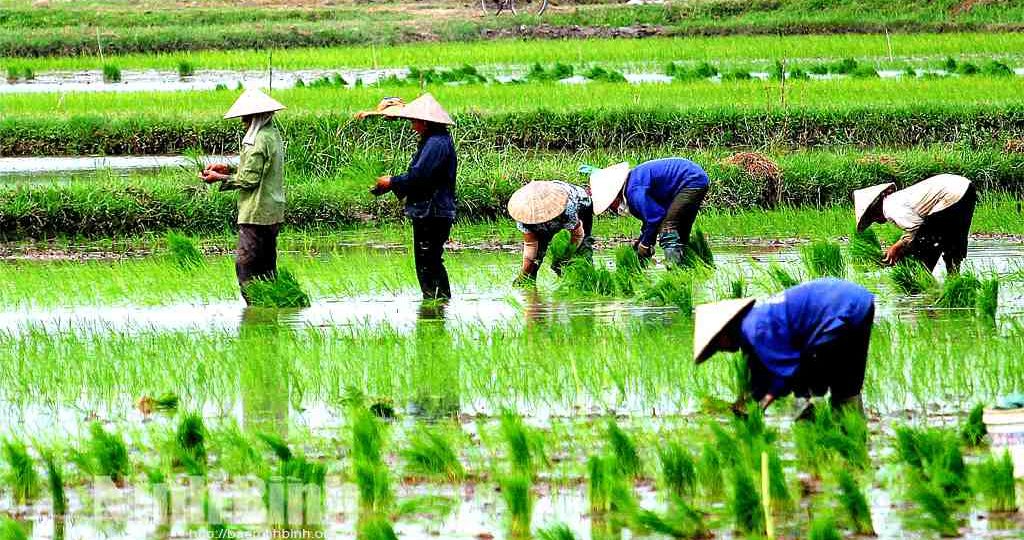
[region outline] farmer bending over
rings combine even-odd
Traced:
[[[275,280],[277,269],[277,237],[284,218],[285,200],[283,181],[284,151],[282,137],[273,122],[274,111],[286,109],[283,105],[258,90],[253,89],[244,91],[223,118],[240,118],[247,130],[242,140],[239,164],[236,171],[221,163],[208,165],[200,174],[200,178],[207,183],[220,182],[220,191],[238,190],[238,217],[239,235],[236,254],[236,274],[243,296],[248,304],[246,285],[254,279]]]
[[[517,228],[523,233],[523,258],[521,271],[516,281],[517,285],[536,281],[537,274],[553,237],[562,230],[570,231],[571,244],[580,256],[589,256],[593,248],[592,226],[594,213],[592,199],[585,188],[560,181],[533,181],[516,191],[509,200],[508,212],[517,223]],[[551,268],[560,276],[562,265],[567,261],[554,261]]]
[[[887,264],[895,264],[906,256],[910,256],[920,261],[929,271],[933,270],[941,254],[950,273],[959,273],[961,262],[966,258],[969,232],[977,200],[977,194],[971,181],[964,177],[950,174],[943,174],[931,177],[898,192],[894,183],[882,184],[858,190],[853,193],[858,231],[862,231],[872,224],[890,221],[906,232],[904,236],[887,250],[883,260]]]
[[[660,244],[670,265],[682,265],[691,230],[700,207],[708,190],[709,180],[704,170],[694,162],[681,158],[663,158],[642,163],[631,170],[627,162],[594,171],[590,176],[595,215],[607,210],[618,211],[624,204],[632,215],[643,222],[640,236],[632,245],[643,263],[653,258],[655,239]]]
[[[860,394],[863,385],[874,312],[874,296],[861,286],[840,279],[826,278],[800,284],[766,300],[741,299],[701,305],[696,308],[694,339],[694,359],[698,365],[719,351],[743,351],[751,374],[751,393],[765,409],[775,400],[790,393],[802,398],[822,396],[829,391],[832,407],[846,407],[863,412]]]

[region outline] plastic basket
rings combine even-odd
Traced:
[[[983,421],[986,426],[991,442],[991,451],[997,457],[1001,457],[1005,452],[1009,452],[1014,464],[1014,475],[1018,478],[1024,478],[1024,408],[1018,409],[985,409],[983,416]]]

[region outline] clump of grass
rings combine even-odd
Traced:
[[[756,534],[764,530],[764,513],[759,494],[749,469],[745,466],[733,466],[731,470],[732,489],[728,506],[737,530],[749,534]]]
[[[15,503],[19,505],[29,505],[38,497],[40,489],[40,480],[32,459],[25,445],[18,441],[6,440],[3,443],[3,452],[8,468],[5,478],[5,483],[11,491]]]
[[[736,299],[742,298],[746,296],[746,284],[745,280],[741,277],[730,282],[729,298]]]
[[[5,516],[0,517],[0,540],[29,540],[28,532],[25,527],[19,522]]]
[[[190,270],[202,267],[205,263],[202,253],[191,238],[174,231],[169,231],[166,235],[166,242],[172,258],[179,267],[185,270]]]
[[[309,524],[307,520],[312,516],[306,511],[311,509],[310,497],[319,497],[318,505],[322,505],[326,492],[326,465],[310,460],[304,456],[293,452],[281,438],[271,434],[262,433],[258,435],[271,449],[280,462],[275,478],[269,475],[263,479],[267,485],[264,494],[264,500],[274,517],[282,519],[282,522],[272,524],[273,527],[287,527],[300,524],[305,525]],[[281,500],[277,501],[271,500],[270,483],[281,479],[284,483],[280,492]],[[301,500],[297,501],[290,500],[295,491],[292,486],[302,487],[299,493]],[[316,493],[311,492],[310,488],[316,488]],[[293,515],[293,511],[298,512],[299,516]]]
[[[829,276],[843,278],[846,274],[846,265],[839,244],[825,240],[820,240],[801,247],[801,257],[807,270],[812,277],[824,277]]]
[[[851,467],[858,470],[864,470],[870,463],[867,447],[867,425],[862,415],[853,411],[835,411],[827,406],[820,405],[815,408],[814,420],[810,422],[801,422],[794,426],[794,435],[797,460],[803,468],[812,474],[820,477],[822,468],[838,460],[841,467]]]
[[[1015,513],[1018,509],[1014,473],[1014,463],[1008,452],[1004,452],[1001,458],[990,456],[977,465],[973,477],[973,484],[977,493],[981,494],[988,512],[993,513]]]
[[[598,66],[594,66],[584,73],[585,77],[591,80],[605,82],[626,82],[626,79],[622,73],[613,69],[608,69]]]
[[[379,177],[385,174],[387,166],[383,158],[379,153],[371,152],[365,152],[361,153],[350,153],[348,156],[348,161],[342,168],[339,175],[341,180],[345,182],[360,186],[371,184]]]
[[[921,263],[915,259],[907,258],[892,267],[889,274],[890,280],[897,289],[903,293],[909,295],[916,295],[925,293],[934,289],[937,285],[937,281],[929,270]]]
[[[607,429],[606,436],[620,473],[626,477],[635,478],[639,478],[642,474],[642,462],[634,440],[624,431],[622,430],[614,420],[609,420]]]
[[[176,435],[176,440],[179,459],[191,475],[200,476],[205,474],[207,463],[206,438],[207,432],[201,416],[197,413],[187,413],[182,416]]]
[[[984,75],[999,77],[1007,77],[1014,76],[1015,72],[1007,64],[994,60],[990,60],[981,67],[981,71]]]
[[[47,452],[43,454],[43,459],[47,472],[48,487],[50,492],[53,515],[57,518],[61,519],[67,514],[67,500],[64,488],[64,475],[62,466],[51,452]]]
[[[644,270],[644,266],[636,252],[630,245],[621,245],[614,252],[616,272],[629,276],[639,276],[643,274]]]
[[[978,291],[976,308],[979,315],[990,321],[995,321],[998,308],[999,287],[1000,283],[998,277],[992,277],[991,279],[983,280]]]
[[[964,502],[970,493],[967,470],[959,444],[959,438],[953,433],[945,430],[931,429],[916,430],[908,427],[896,428],[896,441],[897,455],[909,468],[916,479],[916,484],[930,484],[938,488],[943,498],[956,502]]]
[[[382,513],[389,507],[394,500],[390,477],[387,468],[381,463],[374,463],[359,459],[355,459],[353,463],[353,472],[358,491],[359,505],[361,510],[372,513]]]
[[[977,303],[978,293],[981,287],[981,282],[971,274],[965,272],[960,274],[948,275],[943,285],[942,291],[936,301],[936,306],[948,309],[956,309],[975,308]]]
[[[114,83],[122,81],[122,76],[121,71],[118,66],[111,64],[107,64],[102,67],[103,78],[104,82],[109,83]]]
[[[854,530],[859,534],[873,536],[875,535],[869,506],[866,498],[852,473],[844,467],[838,467],[837,472],[837,479],[839,490],[837,496],[849,522]]]
[[[662,479],[667,490],[672,494],[681,498],[686,498],[694,495],[697,481],[696,463],[690,453],[678,442],[670,441],[658,452],[661,463]]]
[[[178,71],[179,77],[183,78],[195,75],[195,67],[192,63],[187,60],[181,59],[178,64]]]
[[[865,267],[877,267],[881,266],[883,257],[883,251],[877,235],[874,230],[869,228],[863,231],[853,233],[850,238],[850,242],[848,246],[848,254],[851,261],[854,265]]]
[[[527,427],[520,416],[510,411],[504,411],[501,417],[500,424],[501,432],[507,446],[508,454],[513,470],[518,474],[532,477],[540,465],[546,463],[547,459],[544,449],[542,436]]]
[[[565,523],[558,523],[540,530],[535,535],[536,540],[577,540],[575,533]]]
[[[787,289],[799,284],[800,280],[796,278],[780,265],[776,263],[771,263],[767,269],[767,273],[770,279],[779,287],[783,289]]]
[[[131,470],[127,447],[119,434],[108,433],[99,422],[94,422],[90,427],[91,439],[90,439],[86,456],[91,468],[90,472],[110,478],[114,485],[120,488],[125,486],[127,476]]]
[[[642,300],[665,306],[676,306],[684,314],[689,315],[693,309],[693,296],[694,278],[693,274],[687,271],[678,269],[669,271],[661,275],[657,282],[643,293]]]
[[[256,279],[246,284],[245,293],[251,305],[259,307],[282,308],[301,308],[310,306],[310,298],[303,290],[294,275],[287,269],[280,269],[274,279]]]
[[[545,69],[541,64],[535,63],[531,68],[526,77],[529,80],[541,82],[550,82],[565,79],[573,76],[574,70],[573,66],[561,63],[557,63],[549,69]]]
[[[500,481],[501,493],[506,506],[509,522],[509,528],[510,536],[514,538],[528,538],[530,534],[530,529],[533,507],[533,496],[531,492],[532,482],[531,476],[518,472],[503,477]]]
[[[961,440],[970,447],[977,447],[983,444],[984,438],[987,434],[987,428],[983,420],[984,410],[984,404],[980,403],[974,406],[970,411],[960,432]]]
[[[843,536],[841,535],[834,518],[831,515],[825,514],[816,517],[812,522],[808,536],[809,540],[842,540]]]
[[[449,441],[438,430],[422,429],[410,439],[409,447],[401,452],[407,463],[407,471],[413,475],[431,478],[440,478],[454,483],[465,477],[465,471],[459,460],[456,452]]]

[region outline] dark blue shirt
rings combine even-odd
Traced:
[[[767,392],[778,397],[789,393],[791,380],[798,371],[802,361],[812,355],[814,351],[832,342],[847,332],[859,329],[865,324],[874,302],[874,295],[859,285],[835,278],[827,278],[811,281],[791,288],[776,296],[756,303],[741,322],[741,347],[751,360],[751,373],[755,398],[761,399]]]
[[[456,214],[456,199],[455,195],[457,160],[452,138],[446,129],[434,128],[421,139],[408,171],[404,174],[392,178],[391,186],[397,196],[406,200],[405,213],[411,218],[437,217],[454,219]]]
[[[665,158],[645,162],[637,166],[630,171],[625,190],[626,202],[631,213],[643,222],[640,241],[647,246],[653,246],[662,223],[673,200],[681,189],[694,189],[707,188],[709,181],[707,174],[700,166],[689,160],[681,158]]]

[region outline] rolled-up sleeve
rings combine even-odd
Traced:
[[[391,184],[393,191],[400,197],[404,197],[409,193],[427,187],[422,185],[430,180],[437,166],[447,159],[448,150],[441,139],[432,137],[426,141],[408,171],[404,174],[392,177]]]
[[[267,160],[267,152],[264,144],[257,140],[257,143],[247,155],[245,161],[239,164],[239,167],[235,174],[231,175],[220,184],[220,191],[235,190],[252,190],[259,186],[263,179]]]

